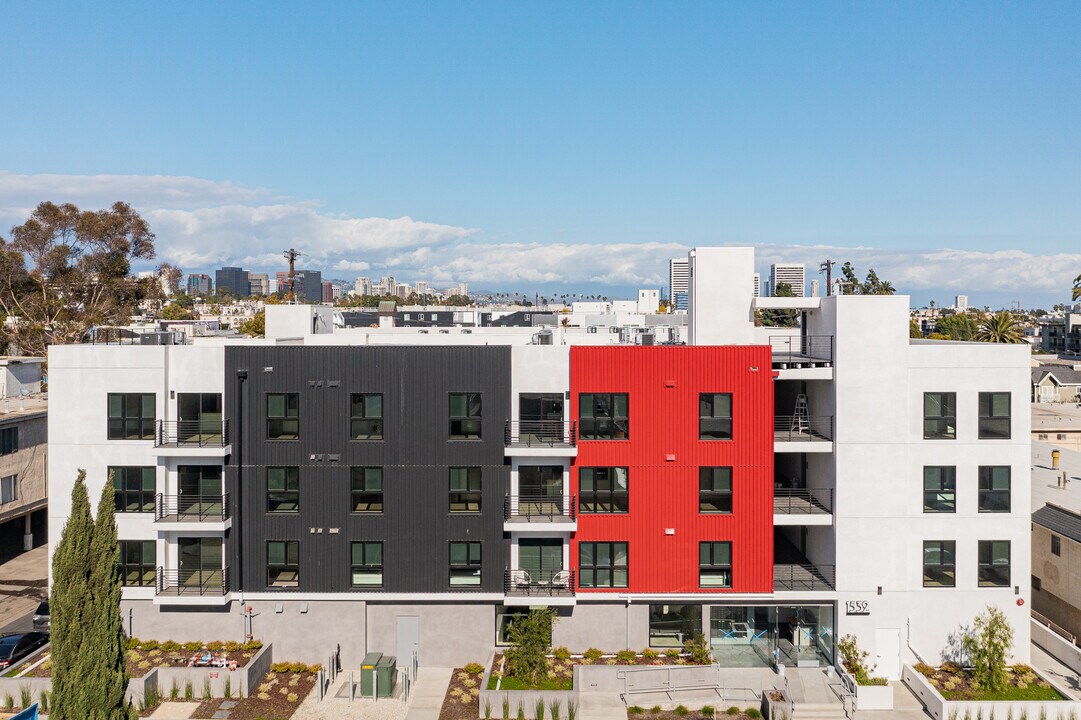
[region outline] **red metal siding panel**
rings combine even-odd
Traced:
[[[577,346],[571,348],[571,418],[578,418],[579,393],[624,392],[629,394],[629,440],[604,441],[580,440],[572,474],[572,492],[577,493],[577,468],[595,466],[627,466],[629,470],[629,513],[625,515],[580,514],[571,549],[572,567],[577,567],[579,541],[628,541],[629,588],[609,591],[586,589],[580,592],[683,593],[772,592],[773,536],[773,387],[770,349],[764,346],[676,347],[599,347]],[[698,512],[698,470],[700,466],[733,466],[734,507],[732,515],[703,515]],[[729,591],[698,588],[698,542],[708,540],[733,542],[733,586]],[[733,439],[729,441],[699,441],[699,393],[733,393]],[[675,535],[664,534],[671,527]]]

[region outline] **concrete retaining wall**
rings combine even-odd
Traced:
[[[1032,619],[1031,626],[1032,640],[1040,647],[1057,659],[1069,667],[1075,672],[1081,675],[1081,649],[1046,626]]]
[[[168,667],[156,668],[157,688],[160,694],[168,696],[174,684],[179,688],[182,698],[187,683],[191,681],[196,698],[203,698],[205,688],[209,685],[211,697],[220,698],[225,697],[224,693],[226,680],[229,680],[231,697],[247,697],[250,693],[250,689],[258,685],[265,674],[269,671],[273,656],[273,645],[267,644],[260,649],[248,664],[233,671],[223,668],[182,668]]]
[[[567,717],[569,704],[578,705],[578,690],[564,691],[517,690],[488,690],[494,654],[489,654],[486,665],[486,670],[481,680],[479,702],[479,717],[483,717],[486,704],[490,705],[492,717],[502,717],[502,708],[505,699],[509,704],[510,716],[516,718],[519,705],[521,705],[527,718],[536,718],[535,708],[537,700],[542,700],[545,704],[544,717],[550,717],[550,704],[559,701],[561,708],[560,717]]]
[[[948,720],[952,718],[979,717],[1004,719],[1010,717],[1046,718],[1046,720],[1067,720],[1081,716],[1081,701],[1067,701],[1026,702],[1018,701],[947,701],[930,683],[925,677],[909,665],[905,665],[902,672],[902,681],[912,690],[925,706],[927,712],[936,720]],[[1038,676],[1062,692],[1052,680],[1034,670]]]

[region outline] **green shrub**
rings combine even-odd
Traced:
[[[185,685],[184,693],[184,697],[186,702],[193,702],[195,699],[193,685],[192,681],[187,681]]]
[[[208,678],[203,680],[202,697],[203,700],[209,700],[213,699],[210,680]]]
[[[571,654],[568,648],[564,647],[558,647],[553,650],[553,656],[558,660],[565,662],[571,658]]]
[[[223,694],[225,699],[232,699],[232,691],[231,678],[228,674],[224,680]]]
[[[519,618],[510,627],[508,632],[511,645],[504,654],[507,675],[535,684],[548,678],[550,670],[547,656],[550,648],[552,627],[555,617],[554,608],[532,609],[527,616]]]
[[[486,697],[484,707],[484,720],[491,720],[492,714],[492,710],[490,700]]]
[[[177,680],[174,678],[171,686],[169,696],[171,701],[178,701],[180,693],[180,689]]]
[[[754,708],[751,708],[746,711],[746,715],[753,720],[757,720],[762,717],[760,711]]]
[[[561,701],[557,699],[550,702],[548,706],[549,710],[549,715],[551,720],[560,720],[561,716]]]
[[[219,652],[224,648],[224,643],[220,641],[211,641],[206,644],[207,650],[211,652]]]
[[[48,713],[49,709],[49,692],[45,690],[42,690],[39,695],[39,708],[42,713]]]
[[[543,697],[539,697],[535,702],[534,710],[535,714],[534,715],[535,720],[544,720],[545,710],[545,703]]]
[[[241,643],[234,641],[228,641],[224,643],[224,650],[228,653],[235,653],[240,651],[241,647]]]
[[[935,669],[925,663],[920,662],[915,664],[913,668],[922,675],[929,678],[935,674]]]
[[[590,647],[583,655],[584,658],[594,662],[600,659],[604,654],[600,649]]]
[[[202,647],[202,643],[198,641],[191,641],[183,643],[182,647],[186,652],[193,653],[199,651]]]
[[[628,706],[628,715],[639,715],[645,713],[644,708],[636,705]]]
[[[263,645],[261,641],[253,639],[247,641],[241,646],[243,650],[248,651],[255,651],[261,649]]]
[[[727,709],[726,712],[729,715],[734,716],[739,715],[741,711],[738,707],[732,706]]]
[[[130,651],[139,647],[141,642],[138,638],[133,637],[125,639],[125,648]]]
[[[155,650],[159,648],[160,644],[157,640],[146,640],[141,643],[140,647],[142,650],[149,651]]]
[[[24,708],[29,708],[32,704],[32,692],[31,687],[28,685],[20,685],[20,707]]]
[[[650,710],[650,714],[659,714],[662,712],[662,708],[658,705],[654,705]]]
[[[650,648],[644,648],[641,652],[642,657],[648,660],[654,660],[658,658],[660,654],[658,651]]]
[[[505,694],[502,700],[502,720],[510,720],[510,705],[509,696]]]
[[[675,714],[680,717],[685,717],[690,714],[690,710],[684,705],[680,704],[674,710]]]
[[[702,633],[698,633],[692,638],[687,640],[684,645],[686,651],[690,656],[690,661],[694,664],[705,665],[711,662],[711,654],[709,645]]]
[[[1004,613],[997,607],[990,605],[974,619],[972,631],[963,638],[963,645],[973,665],[972,674],[972,685],[992,691],[998,691],[1005,687],[1008,681],[1006,670],[1006,660],[1013,643],[1013,630]]]
[[[526,720],[526,716],[523,702],[524,701],[520,700],[517,709],[516,720]]]
[[[569,701],[567,708],[567,716],[568,720],[576,720],[578,709],[578,707],[576,703]]]
[[[664,656],[669,659],[677,659],[680,655],[680,651],[677,649],[669,649],[664,652]]]
[[[621,650],[616,653],[616,657],[619,662],[626,664],[633,664],[637,658],[637,653],[632,650]]]
[[[479,663],[473,662],[464,666],[463,669],[465,672],[474,675],[482,675],[484,672],[484,666]]]
[[[181,646],[176,641],[168,640],[161,643],[160,649],[164,652],[175,652],[179,650]]]
[[[14,698],[9,694],[5,694],[5,700],[4,704],[5,710],[9,712],[13,710],[14,706]]]
[[[709,718],[713,718],[715,713],[715,708],[710,705],[705,705],[700,709],[700,714],[704,717]]]

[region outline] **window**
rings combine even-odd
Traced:
[[[924,513],[956,513],[956,468],[952,466],[924,466],[923,509]]]
[[[1032,588],[1035,591],[1042,591],[1042,583],[1040,578],[1034,575],[1031,576]]]
[[[351,438],[355,440],[383,440],[383,421],[382,416],[383,398],[382,394],[351,394]]]
[[[1056,535],[1051,535],[1051,553],[1056,556],[1061,556],[1061,538]]]
[[[699,477],[699,513],[722,513],[729,514],[733,512],[732,467],[701,467]]]
[[[980,392],[979,397],[979,439],[1009,439],[1011,435],[1010,423],[1011,417],[1011,398],[1009,392]]]
[[[732,440],[732,393],[722,394],[700,394],[700,418],[699,422],[700,440]]]
[[[979,587],[1005,587],[1010,585],[1010,541],[979,541],[978,548],[978,567]]]
[[[482,410],[480,393],[451,393],[450,398],[450,439],[480,439]]]
[[[732,588],[732,542],[724,542],[700,542],[699,558],[700,568],[700,588]]]
[[[120,570],[122,585],[127,586],[156,586],[156,549],[154,541],[129,540],[120,540]]]
[[[18,475],[10,475],[0,478],[0,504],[12,503],[18,499]]]
[[[579,544],[579,586],[583,588],[628,588],[628,544],[624,542],[584,542]]]
[[[108,398],[108,440],[153,440],[155,436],[155,396],[151,394],[119,394],[109,393]]]
[[[625,513],[629,512],[628,469],[624,467],[584,467],[579,469],[579,511],[585,513]]]
[[[19,450],[19,428],[17,426],[0,429],[0,455],[4,455],[11,454]]]
[[[979,512],[1000,513],[1008,513],[1011,509],[1011,466],[981,466],[978,471],[979,485]]]
[[[108,471],[111,476],[114,490],[115,513],[147,513],[154,512],[156,507],[155,490],[155,468],[151,466],[144,467],[130,466],[109,467]]]
[[[621,440],[629,438],[629,398],[628,394],[603,393],[582,393],[579,398],[579,438],[587,440]]]
[[[924,439],[956,439],[956,393],[924,393]]]
[[[272,393],[267,395],[267,440],[295,440],[299,438],[299,395],[295,393]]]
[[[351,468],[351,500],[353,513],[383,513],[383,473],[382,468],[377,467]]]
[[[381,587],[383,583],[383,565],[382,552],[383,546],[382,542],[351,542],[351,587]]]
[[[299,513],[299,467],[267,467],[267,513]]]
[[[299,541],[267,541],[267,587],[299,587]]]
[[[924,541],[923,546],[923,587],[954,587],[956,583],[955,541]]]
[[[650,604],[649,609],[648,644],[652,648],[677,648],[682,650],[687,639],[697,637],[702,631],[702,605],[662,604]]]
[[[451,542],[449,546],[450,554],[450,586],[455,587],[479,587],[481,583],[481,542]]]
[[[451,513],[481,512],[481,467],[451,467],[449,478],[449,505]]]

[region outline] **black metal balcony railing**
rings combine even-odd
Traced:
[[[155,500],[155,521],[162,522],[222,522],[230,517],[230,506],[229,493],[218,495],[203,495],[191,494],[171,495],[157,494]]]
[[[576,516],[576,496],[531,494],[522,494],[518,495],[506,495],[504,505],[504,516],[506,521],[545,522],[575,520]]]
[[[518,421],[508,421],[505,428],[505,447],[575,447],[577,440],[577,423],[573,421],[551,420],[522,420]]]
[[[775,369],[784,369],[804,367],[829,366],[833,361],[833,336],[770,336],[769,341],[772,352],[772,361]]]
[[[505,594],[512,596],[541,597],[572,597],[575,593],[575,572],[571,570],[534,570],[506,569],[505,574]]]
[[[156,595],[194,596],[223,595],[229,593],[230,577],[229,566],[222,569],[208,569],[188,570],[166,569],[159,566],[156,572]]]
[[[809,563],[800,563],[796,564],[774,564],[773,577],[774,590],[800,591],[831,590],[835,589],[835,567],[831,565],[816,565]]]
[[[229,420],[208,420],[172,421],[158,420],[155,437],[155,447],[226,447],[229,443]]]
[[[776,488],[774,492],[774,514],[832,514],[832,503],[833,493],[831,489]]]
[[[833,416],[792,416],[776,415],[774,423],[774,438],[776,442],[796,442],[803,441],[814,442],[818,441],[827,442],[832,441],[833,431]]]

